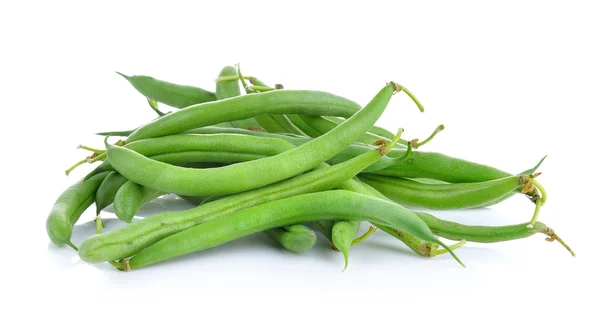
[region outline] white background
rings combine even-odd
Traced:
[[[596,240],[598,236],[597,125],[600,67],[598,9],[590,2],[478,2],[455,1],[414,3],[366,1],[355,4],[303,1],[298,3],[249,1],[196,3],[192,5],[111,2],[25,2],[0,6],[2,139],[2,296],[4,332],[36,328],[48,331],[229,331],[344,331],[356,329],[379,331],[447,331],[480,332],[532,329],[590,331],[596,322],[598,289]],[[396,96],[378,123],[391,130],[404,126],[407,137],[424,137],[440,122],[447,127],[427,148],[516,172],[530,167],[548,153],[540,178],[550,194],[539,219],[551,226],[579,255],[574,259],[556,243],[546,243],[541,235],[505,244],[469,244],[456,252],[468,266],[464,270],[448,257],[424,259],[411,254],[403,245],[381,232],[352,250],[350,268],[342,273],[343,259],[321,242],[312,251],[298,255],[279,250],[263,235],[253,236],[207,251],[131,273],[118,272],[107,265],[89,265],[80,261],[72,250],[51,245],[45,233],[45,217],[61,191],[92,168],[82,168],[67,179],[62,171],[85,154],[74,148],[81,143],[101,147],[101,139],[90,134],[98,131],[131,128],[155,117],[143,98],[115,72],[150,75],[163,80],[214,89],[214,79],[222,67],[240,62],[245,74],[258,76],[268,83],[283,83],[287,89],[324,89],[364,104],[387,82],[394,79],[412,90],[427,108],[421,115],[404,95]],[[465,223],[504,224],[525,222],[531,216],[531,204],[520,196],[487,210],[438,213]],[[93,233],[91,209],[74,229],[76,244]],[[187,206],[165,199],[152,206],[170,205]],[[121,226],[121,222],[110,220],[109,229]]]

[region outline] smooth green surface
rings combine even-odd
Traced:
[[[99,215],[102,210],[107,207],[113,203],[117,192],[121,186],[127,182],[127,179],[118,173],[113,171],[108,174],[96,192],[95,196],[96,208],[96,214]]]
[[[291,252],[298,253],[306,251],[312,248],[316,243],[316,234],[308,228],[299,224],[284,227],[280,227],[266,230],[265,233],[272,239],[284,248]]]
[[[52,242],[58,245],[71,244],[70,241],[73,226],[77,221],[81,215],[95,200],[95,193],[105,178],[108,176],[109,172],[105,172],[94,176],[84,182],[81,180],[70,186],[58,197],[49,214],[46,221],[46,227],[47,233]]]
[[[346,162],[331,166],[324,164],[319,168],[284,181],[254,190],[225,197],[182,212],[170,212],[160,213],[115,230],[88,238],[80,245],[79,256],[84,260],[90,262],[102,262],[126,258],[140,251],[163,238],[193,226],[230,213],[239,210],[267,202],[300,194],[327,190],[336,187],[352,178],[367,166],[375,162],[381,158],[381,154],[376,148],[366,153]]]
[[[491,203],[497,203],[499,198],[507,198],[507,195],[512,193],[522,187],[520,176],[512,176],[484,182],[455,184],[429,184],[407,179],[398,178],[367,174],[359,175],[360,180],[370,185],[389,198],[400,204],[412,207],[416,207],[441,210],[448,209],[465,209],[479,207],[484,207]]]
[[[177,108],[184,108],[190,106],[207,102],[215,101],[216,97],[215,93],[207,91],[201,88],[197,87],[176,84],[156,79],[152,77],[140,75],[138,76],[129,76],[116,72],[127,80],[136,90],[149,99]]]
[[[394,92],[395,86],[389,83],[363,108],[333,130],[317,138],[295,148],[277,155],[257,160],[234,164],[218,168],[204,169],[185,168],[171,165],[153,160],[127,148],[114,145],[107,146],[107,159],[114,169],[127,178],[139,184],[164,192],[185,195],[205,195],[237,193],[274,183],[291,177],[306,171],[331,158],[351,144],[359,137],[376,121],[386,108]],[[171,114],[157,120],[167,119]],[[232,179],[237,181],[228,181]]]
[[[142,206],[166,193],[150,188],[142,186],[131,181],[127,181],[117,192],[114,200],[113,209],[118,218],[126,222],[131,223],[136,213]]]
[[[306,221],[343,219],[354,220],[372,220],[442,246],[452,252],[449,248],[435,237],[425,223],[414,213],[399,205],[383,200],[343,190],[336,190],[314,193],[304,194],[269,202],[232,213],[206,223],[195,226],[164,239],[151,246],[129,259],[128,263],[131,270],[176,257],[214,247],[251,234],[276,227],[280,227]]]
[[[314,115],[329,115],[350,118],[360,109],[359,105],[345,98],[321,91],[297,90],[275,90],[270,92],[251,94],[231,98],[224,100],[196,105],[182,109],[155,120],[142,126],[136,130],[128,137],[127,142],[131,142],[142,139],[180,133],[192,129],[240,119],[246,119],[260,114],[269,113],[277,114],[296,113]]]

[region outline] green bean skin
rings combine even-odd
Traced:
[[[422,151],[413,151],[411,156],[407,160],[400,164],[395,163],[391,157],[397,157],[403,155],[406,150],[398,148],[391,151],[387,156],[364,171],[365,172],[391,176],[401,178],[424,178],[435,179],[451,183],[466,183],[487,181],[512,176],[513,174],[489,166],[439,153]],[[191,130],[188,133],[206,134],[225,133],[277,138],[287,141],[295,145],[300,145],[311,140],[311,138],[271,133],[246,131],[239,129],[224,129],[213,127],[205,127]],[[347,160],[363,153],[371,148],[363,144],[354,143],[329,160],[329,164],[336,164]],[[541,160],[536,167],[518,174],[526,174],[533,173],[540,166]]]
[[[488,166],[445,155],[440,153],[426,152],[413,152],[412,156],[404,163],[386,168],[381,170],[375,171],[376,174],[400,178],[427,178],[436,179],[452,183],[470,183],[487,181],[512,176],[510,173]],[[389,155],[393,156],[394,152]]]
[[[359,105],[349,100],[326,92],[315,91],[275,90],[269,92],[245,95],[224,100],[191,106],[169,114],[142,126],[136,130],[128,137],[127,142],[131,142],[141,139],[180,133],[192,129],[234,120],[245,119],[264,113],[280,114],[291,113],[299,113],[313,115],[329,115],[349,118],[360,109]]]
[[[117,192],[114,200],[113,209],[118,218],[128,223],[131,223],[137,211],[145,204],[165,194],[166,193],[142,186],[131,181],[127,181]]]
[[[322,135],[334,129],[338,125],[335,123],[324,118],[324,117],[305,115],[299,115],[300,118],[309,126]],[[367,132],[361,136],[357,141],[370,145],[377,141],[388,139],[383,137]],[[396,144],[400,147],[405,146],[409,143],[405,140],[400,140],[398,144]]]
[[[206,162],[218,162],[225,163],[246,161],[261,158],[267,155],[271,156],[296,147],[296,146],[277,137],[245,136],[233,133],[232,134],[227,133],[199,134],[181,134],[141,140],[130,143],[124,146],[146,156],[171,164],[179,164],[174,161],[182,161],[186,155],[193,161],[202,161],[203,155]],[[108,161],[104,161],[84,178],[86,179],[100,172],[115,170]],[[219,128],[224,131],[236,130]],[[180,154],[187,151],[189,154]],[[158,155],[168,154],[163,156]]]
[[[225,164],[244,162],[256,160],[264,158],[269,156],[263,155],[245,153],[225,152],[194,151],[187,151],[185,152],[168,153],[150,156],[148,157],[154,160],[172,165],[180,165],[192,162],[208,162],[227,163]]]
[[[158,80],[149,76],[128,76],[118,72],[117,73],[126,79],[136,90],[149,99],[177,108],[185,108],[194,105],[214,101],[216,100],[216,94],[201,88],[176,84]]]
[[[107,207],[113,203],[117,192],[121,186],[127,182],[127,179],[118,173],[113,171],[108,174],[101,184],[96,192],[95,196],[96,210],[96,214],[99,215],[102,210]]]
[[[412,207],[417,207],[442,210],[449,209],[464,209],[487,206],[490,202],[494,202],[523,187],[523,179],[519,176],[512,176],[485,182],[457,184],[429,184],[407,179],[396,178],[377,175],[364,174],[358,177],[362,181],[370,185],[387,197],[400,204]]]
[[[442,220],[430,214],[418,212],[416,214],[427,224],[434,234],[438,235],[447,239],[454,240],[465,240],[470,242],[487,243],[502,242],[525,238],[537,233],[546,233],[551,229],[541,222],[535,222],[532,228],[528,228],[530,222],[513,225],[501,226],[482,226],[466,225],[450,221]]]
[[[353,220],[351,221],[337,221],[333,224],[332,229],[332,242],[335,247],[343,254],[345,263],[344,268],[345,270],[348,265],[350,248],[355,237],[357,233],[361,223],[360,221]]]
[[[235,164],[219,168],[205,169],[194,169],[178,167],[152,160],[132,150],[114,145],[108,145],[107,150],[107,159],[115,170],[136,183],[165,192],[186,195],[208,195],[236,193],[256,188],[289,178],[300,173],[307,171],[334,156],[352,143],[366,131],[379,117],[383,112],[397,88],[394,83],[390,83],[380,90],[374,98],[363,108],[333,130],[296,148],[277,155],[258,160]],[[238,182],[223,181],[229,179],[238,179]],[[176,113],[172,113],[159,119],[164,119]]]
[[[236,81],[217,81],[216,86],[216,96],[217,100],[221,100],[234,97],[241,95],[239,81],[235,80]],[[258,130],[262,128],[257,121],[252,118],[247,118],[249,119],[234,120],[229,123],[235,128],[251,129]],[[237,75],[237,69],[231,66],[225,66],[219,74],[219,77],[226,76]]]
[[[75,248],[71,241],[72,230],[73,226],[86,209],[94,202],[97,189],[108,175],[108,171],[94,176],[85,182],[79,181],[66,189],[58,198],[52,208],[47,218],[46,225],[47,234],[52,242],[58,245],[68,245]]]
[[[316,244],[316,234],[308,228],[299,224],[265,230],[265,233],[272,239],[286,249],[295,253],[300,253],[310,249]]]
[[[372,126],[372,128],[368,131],[371,132],[371,133],[381,137],[386,138],[390,140],[394,138],[394,134],[388,130],[384,128],[376,126]],[[336,124],[340,124],[343,120],[343,119],[335,117],[325,116],[324,118],[333,122]]]
[[[249,153],[261,155],[275,155],[290,149],[296,148],[296,146],[280,138],[249,136],[234,134],[221,134],[180,134],[141,140],[125,145],[127,148],[146,156],[186,151],[201,151]]]
[[[79,256],[85,261],[94,263],[122,259],[130,256],[140,251],[161,239],[172,234],[217,217],[223,216],[232,212],[274,200],[305,193],[328,190],[336,187],[355,176],[363,169],[381,158],[381,153],[375,149],[348,161],[332,166],[324,164],[322,167],[287,180],[258,189],[225,197],[182,212],[168,212],[157,214],[115,230],[88,238],[80,245]]]
[[[135,255],[125,262],[124,266],[126,270],[139,268],[176,257],[214,247],[251,234],[269,229],[306,221],[341,219],[356,220],[372,220],[442,246],[453,254],[449,248],[435,237],[424,222],[416,215],[402,206],[378,199],[348,191],[335,190],[322,192],[299,195],[266,203],[235,212],[211,221],[188,229],[166,238]]]
[[[320,136],[321,134],[322,133],[318,132],[307,124],[304,121],[299,115],[295,114],[291,114],[287,115],[288,119],[299,129],[305,134],[313,138]]]

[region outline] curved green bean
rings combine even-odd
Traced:
[[[316,243],[316,236],[314,232],[308,228],[300,224],[297,224],[288,226],[275,228],[266,230],[265,232],[269,237],[289,251],[296,253],[303,252],[312,248]]]
[[[431,209],[466,209],[486,206],[491,202],[497,202],[499,198],[507,198],[507,194],[513,194],[527,183],[527,176],[512,176],[484,182],[453,184],[430,184],[407,179],[396,178],[369,174],[359,175],[360,180],[370,185],[389,198],[400,204],[412,207],[419,207]]]
[[[79,255],[84,261],[93,262],[99,262],[123,259],[136,253],[165,237],[198,224],[230,213],[239,210],[266,202],[299,194],[327,190],[336,187],[350,179],[360,172],[364,168],[380,159],[382,155],[381,150],[375,149],[348,161],[332,166],[324,164],[319,168],[284,181],[264,187],[222,198],[183,212],[167,212],[155,215],[101,235],[92,236],[83,242],[79,250]],[[386,146],[384,152],[389,151],[390,146]]]
[[[149,76],[128,76],[118,72],[117,73],[126,79],[136,90],[149,99],[167,105],[178,108],[184,108],[189,106],[209,102],[216,101],[216,94],[197,87],[180,85],[159,80]]]
[[[99,215],[102,210],[107,207],[113,203],[117,192],[121,186],[127,182],[127,179],[118,173],[113,171],[108,174],[101,184],[97,190],[95,195],[96,209],[96,215]]]
[[[359,220],[372,220],[393,228],[410,234],[421,239],[438,244],[448,250],[458,263],[464,266],[451,249],[435,237],[424,222],[414,213],[399,205],[383,200],[343,190],[329,191],[299,195],[266,203],[241,210],[219,218],[193,227],[168,237],[151,246],[130,258],[123,261],[122,269],[127,270],[139,268],[165,260],[217,246],[253,233],[276,227],[284,226],[304,221],[340,219]]]
[[[277,155],[258,160],[235,164],[219,168],[205,169],[194,169],[178,167],[152,160],[132,150],[114,145],[107,145],[107,158],[110,164],[120,173],[129,179],[139,184],[165,192],[187,195],[209,195],[235,193],[256,188],[289,178],[310,169],[334,156],[366,131],[379,117],[383,112],[394,93],[400,91],[401,87],[393,83],[389,83],[362,109],[333,130],[320,137],[295,148]],[[239,182],[228,182],[227,179],[239,179]],[[175,112],[157,120],[166,119]],[[144,169],[144,174],[138,171]]]
[[[142,186],[131,181],[127,181],[117,192],[114,200],[113,209],[118,218],[128,223],[131,223],[136,213],[143,205],[165,194],[166,193]]]
[[[49,214],[46,221],[46,227],[47,233],[51,241],[58,245],[68,245],[77,251],[77,247],[70,241],[73,227],[81,215],[95,200],[95,194],[98,188],[109,173],[105,172],[92,177],[85,182],[79,181],[68,188],[58,197]]]

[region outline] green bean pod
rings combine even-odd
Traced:
[[[374,125],[369,131],[371,133],[378,136],[389,139],[391,140],[395,135],[387,129],[380,127]],[[324,118],[333,122],[336,124],[340,124],[344,119],[336,117],[324,116]]]
[[[323,117],[306,115],[298,115],[304,122],[306,124],[322,135],[334,129],[334,128],[339,125]],[[389,139],[385,137],[379,136],[369,132],[367,132],[357,139],[357,142],[361,142],[367,144],[372,144],[377,141]],[[405,140],[400,140],[398,144],[399,147],[407,146],[410,143]]]
[[[274,90],[269,92],[245,95],[224,100],[187,107],[159,118],[138,128],[128,137],[127,142],[132,142],[141,139],[176,134],[197,128],[234,120],[245,119],[266,113],[277,114],[296,113],[314,115],[330,115],[351,118],[361,107],[350,100],[326,92],[314,91]]]
[[[46,225],[47,234],[52,242],[58,245],[68,245],[77,251],[77,248],[71,242],[72,228],[82,214],[95,201],[95,193],[103,181],[110,173],[106,172],[96,175],[85,182],[79,181],[68,188],[59,196],[52,208],[47,218]]]
[[[143,205],[165,194],[166,193],[142,186],[131,181],[127,181],[117,192],[114,201],[113,209],[118,218],[128,223],[131,223],[136,213]]]
[[[95,196],[96,210],[96,215],[99,215],[102,210],[107,207],[113,203],[118,190],[121,186],[127,182],[127,179],[118,173],[113,171],[108,174],[101,184],[96,192]]]
[[[215,101],[216,97],[215,93],[207,91],[201,88],[190,86],[180,85],[159,80],[149,76],[128,76],[118,72],[117,73],[126,79],[136,90],[149,99],[167,105],[178,108],[185,108],[194,105],[208,102]]]
[[[242,95],[241,94],[239,83],[237,80],[233,81],[217,81],[216,86],[216,96],[217,100],[221,100],[238,96]],[[260,130],[262,129],[260,125],[256,120],[252,118],[247,118],[249,119],[234,120],[229,123],[236,128],[250,129],[253,130]],[[223,68],[219,74],[219,77],[237,75],[237,69],[231,66],[227,66]]]
[[[258,160],[235,164],[219,168],[203,169],[195,169],[178,167],[150,159],[132,150],[114,145],[107,145],[107,158],[110,164],[120,173],[129,179],[137,183],[160,191],[185,195],[207,195],[236,193],[256,188],[286,179],[310,169],[334,156],[352,143],[366,131],[379,117],[384,111],[392,96],[400,87],[392,82],[384,87],[365,107],[331,131],[298,147],[277,155]],[[176,113],[172,113],[157,120],[158,122]],[[223,181],[229,179],[239,179],[239,182]]]
[[[297,224],[288,226],[275,228],[266,230],[265,232],[269,237],[289,251],[296,253],[303,252],[312,248],[316,243],[316,236],[314,232],[308,228],[300,224]]]
[[[344,258],[344,270],[348,267],[349,257],[350,248],[360,226],[361,222],[360,220],[351,220],[346,221],[344,220],[342,221],[337,221],[333,224],[332,229],[332,234],[331,239],[334,246],[343,254]]]
[[[284,181],[257,189],[225,197],[182,212],[168,212],[157,214],[115,230],[88,238],[80,245],[79,256],[86,262],[101,262],[122,259],[130,256],[138,252],[165,237],[206,221],[228,214],[235,211],[274,200],[304,193],[327,190],[338,186],[353,177],[366,167],[380,159],[382,155],[379,150],[374,149],[349,161],[332,166],[324,164],[319,168]]]
[[[370,173],[380,174],[400,178],[424,178],[435,179],[451,183],[466,183],[487,181],[512,176],[512,174],[493,167],[439,153],[422,151],[413,151],[411,156],[407,160],[400,164],[395,163],[391,158],[403,155],[407,149],[394,149],[384,158],[364,171]],[[239,129],[224,129],[209,126],[188,131],[188,133],[201,134],[214,134],[218,133],[241,134],[263,137],[279,138],[295,145],[300,145],[312,139],[305,137],[272,133],[246,131]],[[336,164],[347,160],[365,152],[369,147],[360,143],[354,143],[329,160],[329,164]],[[518,174],[530,174],[536,171],[544,159],[542,159],[536,166]]]
[[[464,209],[480,207],[484,207],[491,203],[496,203],[501,198],[507,198],[507,195],[517,193],[516,191],[522,188],[526,180],[521,176],[512,176],[484,182],[455,184],[430,184],[407,179],[396,178],[369,174],[364,174],[359,176],[360,180],[370,185],[387,197],[400,204],[412,207],[417,207],[442,210],[449,209]]]
[[[306,221],[339,219],[358,220],[372,220],[431,242],[438,244],[448,250],[458,262],[463,265],[450,249],[433,235],[427,226],[416,214],[397,204],[348,191],[338,190],[329,191],[299,195],[266,203],[235,212],[211,221],[193,227],[166,238],[151,246],[123,262],[122,268],[126,270],[135,269],[194,252],[205,250],[260,231]]]

